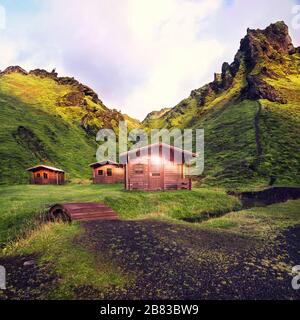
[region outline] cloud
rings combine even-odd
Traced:
[[[166,106],[171,107],[190,94],[190,91],[212,80],[213,72],[219,72],[223,61],[232,61],[240,40],[245,34],[247,27],[256,28],[264,28],[272,22],[284,19],[289,26],[293,20],[292,9],[297,0],[254,0],[250,2],[242,0],[127,0],[62,0],[36,1],[30,15],[30,4],[24,13],[9,8],[6,30],[0,30],[0,69],[11,64],[19,64],[29,69],[37,67],[51,69],[55,66],[60,74],[73,76],[95,89],[108,107],[116,107],[124,112],[141,119],[149,112]],[[299,30],[291,30],[294,40],[299,43]]]

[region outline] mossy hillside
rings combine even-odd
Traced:
[[[233,187],[255,180],[257,181],[258,175],[253,169],[253,165],[256,161],[257,149],[255,138],[255,131],[254,120],[259,108],[259,103],[255,101],[239,99],[241,89],[246,86],[246,82],[245,67],[242,63],[232,85],[229,89],[219,93],[212,92],[207,95],[205,104],[199,108],[197,98],[190,97],[180,103],[165,115],[165,127],[173,128],[178,127],[182,129],[187,128],[204,128],[205,132],[205,169],[202,176],[201,183],[212,184],[221,184]]]
[[[300,77],[299,73],[300,63],[300,55],[292,55],[294,56],[286,58],[290,64],[292,60],[295,68],[288,69],[289,73],[280,78],[271,78],[265,77],[264,80],[274,87],[279,94],[287,100],[287,104],[282,104],[265,99],[259,100],[262,108],[259,125],[261,129],[261,137],[263,154],[260,169],[263,174],[276,177],[277,184],[300,184],[300,156],[298,151],[300,147]]]
[[[93,162],[97,147],[95,142],[87,136],[81,128],[75,124],[67,121],[58,115],[50,113],[27,104],[11,96],[7,96],[0,93],[1,110],[0,117],[2,123],[0,133],[0,180],[2,184],[9,183],[22,183],[27,182],[29,176],[25,169],[39,163],[43,163],[56,166],[64,169],[67,173],[67,177],[78,178],[88,178],[90,173],[89,163]]]
[[[0,84],[1,92],[4,94],[16,97],[21,101],[32,106],[45,111],[49,113],[61,116],[64,120],[75,122],[78,126],[82,123],[93,125],[97,125],[100,127],[104,125],[113,126],[112,122],[107,124],[105,120],[111,120],[108,115],[109,109],[99,102],[94,102],[91,97],[83,94],[80,97],[80,93],[78,89],[72,85],[63,85],[51,78],[44,77],[42,78],[38,76],[30,74],[26,75],[15,72],[16,73],[5,74],[0,77]],[[68,94],[72,94],[70,93],[78,94],[77,99],[71,100],[68,99]],[[86,121],[84,121],[83,117],[87,117]]]
[[[222,68],[222,75],[216,76],[214,81],[198,89],[192,91],[191,95],[159,118],[153,123],[163,128],[205,128],[205,169],[201,178],[202,184],[223,185],[230,188],[240,188],[246,185],[254,187],[261,186],[267,186],[270,182],[279,185],[299,185],[299,154],[296,150],[300,149],[299,131],[300,111],[299,107],[300,95],[300,58],[299,49],[293,49],[287,36],[287,28],[282,21],[272,25],[265,30],[248,30],[247,36],[242,40],[240,49],[231,65],[225,63]]]
[[[115,110],[111,110],[104,106],[101,101],[94,101],[91,97],[84,94],[76,86],[60,84],[50,77],[41,77],[31,74],[26,75],[16,72],[0,75],[0,103],[1,109],[0,118],[1,122],[0,135],[1,142],[0,151],[0,184],[15,183],[23,183],[28,181],[28,175],[25,169],[39,163],[47,164],[62,168],[67,172],[67,177],[73,179],[89,179],[91,174],[88,165],[96,159],[97,144],[95,140],[97,131],[101,128],[113,128],[118,134],[118,121],[126,118],[129,122],[129,128],[139,125],[137,121],[127,116],[125,117]]]

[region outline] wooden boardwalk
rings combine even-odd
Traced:
[[[70,203],[56,204],[51,207],[49,211],[50,219],[54,220],[58,219],[69,220],[69,221],[76,220],[84,221],[99,220],[119,220],[117,213],[113,211],[113,209],[102,203],[88,202],[90,203]]]

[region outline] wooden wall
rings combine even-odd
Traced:
[[[92,168],[93,172],[93,183],[98,184],[106,184],[123,183],[124,181],[124,168],[122,168],[112,165],[108,164],[103,166]],[[107,173],[107,169],[111,169],[112,171],[112,176],[108,176]],[[102,175],[98,175],[99,170],[102,170]]]
[[[168,190],[187,189],[191,189],[191,180],[187,177],[185,177],[184,169],[184,165],[164,160],[158,163],[149,159],[145,157],[129,161],[125,169],[125,189],[130,190]]]
[[[44,169],[39,169],[39,170],[32,172],[31,171],[31,176],[30,183],[33,184],[58,184],[60,185],[65,183],[64,173],[62,172],[55,172],[50,170]]]

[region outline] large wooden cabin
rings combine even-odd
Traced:
[[[34,167],[32,167],[27,169],[27,171],[31,173],[30,182],[32,184],[39,184],[43,185],[48,184],[52,184],[61,185],[65,183],[65,172],[62,170],[54,167],[43,165],[38,165]]]
[[[109,160],[105,160],[105,161],[98,162],[90,164],[91,169],[92,167],[93,175],[93,183],[98,184],[106,184],[123,183],[124,181],[124,167],[123,165]]]
[[[125,190],[146,190],[150,191],[157,190],[172,190],[187,189],[191,190],[192,185],[190,177],[188,176],[189,172],[188,162],[194,157],[197,156],[195,154],[163,143],[157,143],[133,150],[130,151],[121,155],[122,162],[126,162],[125,169]]]

